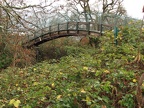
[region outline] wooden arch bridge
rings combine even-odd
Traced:
[[[80,17],[75,16],[74,18],[69,17],[71,16],[65,15],[59,14],[61,15],[56,15],[55,17],[51,17],[51,20],[48,19],[50,18],[46,18],[50,21],[53,21],[54,19],[55,24],[50,24],[48,21],[48,26],[44,27],[41,27],[41,29],[36,30],[36,32],[32,34],[27,36],[27,39],[24,43],[23,41],[23,46],[28,48],[33,46],[37,46],[45,42],[55,39],[63,37],[74,36],[89,36],[87,35],[96,36],[101,36],[104,32],[106,30],[112,30],[114,27],[115,26],[127,24],[128,23],[124,23],[127,21],[126,17],[122,17],[109,15],[90,15],[94,17],[89,20],[87,20],[89,19],[84,17],[86,16],[78,16]],[[47,24],[46,21],[44,22],[41,23],[43,24]],[[76,17],[78,18],[75,18]]]
[[[36,32],[34,36],[33,37],[29,37],[29,40],[25,43],[24,44],[25,47],[28,47],[37,46],[45,42],[55,39],[63,37],[76,36],[89,36],[87,35],[96,36],[101,36],[103,32],[103,29],[105,29],[109,30],[113,28],[107,25],[97,24],[89,22],[68,22],[66,23],[58,24],[54,26],[50,26],[46,28],[40,30]]]

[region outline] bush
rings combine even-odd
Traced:
[[[12,61],[12,57],[11,59],[8,55],[4,54],[0,54],[0,69],[5,68],[9,66],[10,66],[10,65]]]
[[[3,68],[5,68],[9,66],[13,66],[14,68],[14,66],[23,67],[27,66],[33,63],[35,58],[35,55],[34,50],[30,49],[26,49],[22,47],[22,41],[24,37],[23,37],[18,34],[7,34],[5,35],[0,35],[0,39],[1,38],[3,39],[0,45],[0,53],[1,55],[0,60],[1,58],[0,65],[1,63],[0,68],[0,69]],[[5,36],[4,37],[4,38],[1,37]]]

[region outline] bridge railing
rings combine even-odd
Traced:
[[[40,29],[41,30],[36,30],[38,31],[33,34],[34,35],[28,36],[28,39],[26,40],[33,40],[42,36],[48,34],[56,32],[59,33],[61,31],[71,31],[69,30],[74,31],[86,31],[88,32],[93,31],[102,32],[102,28],[100,28],[104,25],[102,25],[90,22],[68,22],[59,24],[56,25],[52,25],[48,27]]]

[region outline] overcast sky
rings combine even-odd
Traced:
[[[144,0],[124,0],[124,7],[126,8],[128,15],[134,18],[137,18],[142,19],[144,14],[143,12],[142,14],[142,9],[144,5]],[[33,1],[30,3],[39,3],[37,2],[42,0],[26,0],[29,1]],[[53,0],[49,0],[47,1],[51,1]],[[60,5],[62,3],[61,1]],[[64,0],[59,0],[62,1]],[[92,1],[94,0],[90,0]]]
[[[128,15],[134,17],[134,18],[138,18],[142,19],[144,14],[143,12],[142,14],[142,9],[144,5],[144,0],[124,0],[124,5],[127,11]]]

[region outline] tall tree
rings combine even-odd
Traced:
[[[102,2],[102,13],[113,13],[118,15],[122,15],[126,14],[126,10],[124,8],[122,4],[123,2],[123,0],[104,0],[100,1]]]

